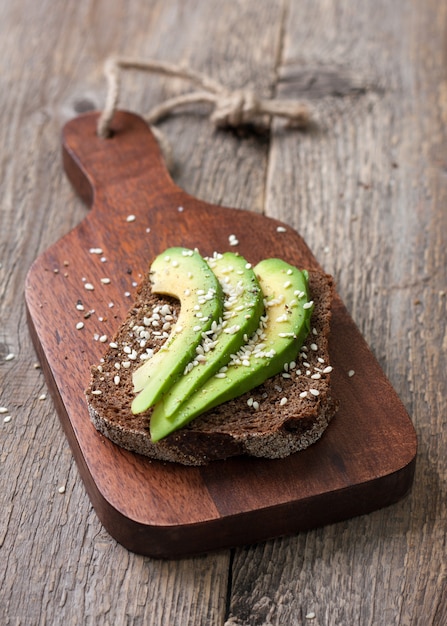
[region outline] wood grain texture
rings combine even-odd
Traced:
[[[109,2],[88,0],[57,2],[7,1],[0,5],[0,117],[0,218],[1,222],[0,295],[0,405],[8,407],[13,420],[0,424],[0,603],[6,624],[132,624],[342,624],[443,624],[447,621],[446,526],[446,286],[446,122],[445,5],[434,1],[337,3],[329,0],[272,3],[247,0],[222,7],[222,2],[189,0]],[[234,86],[250,81],[267,94],[275,90],[295,98],[303,88],[317,112],[319,124],[311,134],[291,133],[276,125],[270,141],[250,136],[244,139],[211,130],[203,114],[178,115],[162,124],[174,147],[176,182],[196,196],[219,204],[248,208],[284,219],[301,232],[319,260],[337,279],[339,292],[415,422],[420,445],[412,495],[397,505],[361,518],[257,546],[168,563],[130,554],[109,538],[92,510],[49,398],[38,400],[46,390],[25,325],[23,282],[33,260],[85,217],[85,208],[73,194],[62,171],[59,134],[64,123],[82,111],[101,107],[105,91],[101,65],[105,56],[114,51],[175,61],[184,60]],[[132,74],[125,78],[122,107],[141,112],[184,86]]]

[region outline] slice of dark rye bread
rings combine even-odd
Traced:
[[[314,302],[310,333],[294,365],[256,388],[203,414],[181,429],[155,444],[151,441],[149,431],[151,410],[139,415],[132,415],[130,407],[133,396],[132,373],[141,363],[140,355],[148,349],[158,349],[165,340],[171,323],[178,315],[179,303],[173,299],[151,293],[150,281],[146,278],[139,287],[134,304],[110,345],[100,365],[91,368],[91,381],[86,393],[90,416],[96,429],[121,447],[155,459],[189,465],[204,465],[211,461],[244,454],[258,457],[281,458],[308,447],[320,438],[336,411],[337,403],[332,396],[328,346],[333,288],[332,278],[324,273],[311,271],[308,276],[311,298]]]

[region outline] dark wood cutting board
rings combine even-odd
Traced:
[[[100,139],[96,134],[97,114],[86,114],[67,123],[63,135],[64,166],[75,189],[91,208],[83,221],[36,260],[28,274],[25,291],[30,331],[62,424],[97,515],[112,536],[131,551],[155,557],[175,558],[220,548],[252,543],[324,525],[381,508],[402,498],[412,486],[417,445],[415,431],[404,408],[339,298],[334,301],[331,347],[334,393],[340,401],[340,410],[319,443],[282,461],[239,458],[194,468],[156,462],[121,449],[100,435],[90,422],[84,396],[91,365],[98,362],[110,340],[131,305],[135,288],[148,268],[149,260],[169,246],[198,247],[203,254],[232,249],[241,252],[253,265],[265,257],[278,256],[300,267],[320,267],[302,238],[289,226],[249,211],[219,207],[195,199],[176,186],[168,174],[155,139],[141,117],[121,111],[114,116],[112,138]],[[238,247],[229,247],[229,235],[237,236]],[[76,308],[82,301],[84,313]]]

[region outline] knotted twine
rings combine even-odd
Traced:
[[[275,99],[264,99],[257,96],[252,90],[246,89],[230,90],[209,77],[186,66],[155,60],[144,60],[127,57],[111,57],[105,62],[104,72],[108,85],[108,89],[104,108],[99,118],[97,130],[99,136],[105,138],[111,136],[111,122],[118,104],[120,88],[120,69],[136,69],[189,80],[199,87],[199,90],[182,94],[167,100],[154,108],[144,116],[163,148],[163,137],[158,129],[154,128],[155,124],[176,109],[183,106],[198,103],[205,103],[211,105],[210,119],[217,128],[231,127],[235,128],[243,125],[260,123],[270,119],[274,116],[285,118],[296,128],[306,128],[310,122],[310,112],[306,105],[298,101]]]

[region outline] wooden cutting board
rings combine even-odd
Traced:
[[[104,337],[111,338],[131,305],[135,288],[148,268],[149,260],[169,246],[198,247],[205,256],[217,251],[237,250],[254,264],[266,257],[278,256],[299,267],[320,267],[302,238],[287,225],[252,212],[215,206],[192,197],[172,183],[155,139],[142,118],[120,110],[114,117],[112,138],[100,139],[96,134],[97,114],[86,114],[67,123],[63,135],[64,166],[70,181],[91,209],[79,225],[38,258],[29,271],[25,289],[29,328],[62,424],[97,515],[110,534],[129,550],[155,557],[175,558],[215,549],[251,543],[312,528],[362,514],[396,502],[406,494],[412,485],[417,445],[414,428],[404,408],[339,298],[334,301],[331,347],[334,393],[340,402],[339,412],[320,441],[309,449],[282,460],[237,458],[196,468],[156,462],[121,449],[100,435],[90,422],[84,396],[91,365],[97,363],[105,350]],[[238,247],[229,247],[229,235],[237,236]],[[86,312],[76,309],[81,301]]]

